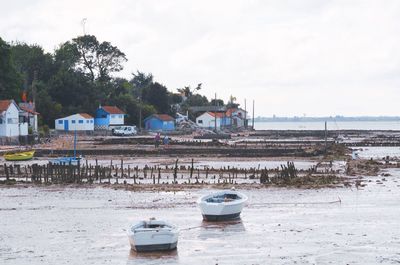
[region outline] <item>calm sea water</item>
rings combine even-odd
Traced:
[[[363,121],[329,122],[328,120],[327,126],[328,130],[400,130],[400,121]],[[324,122],[255,122],[255,129],[258,130],[324,130]]]

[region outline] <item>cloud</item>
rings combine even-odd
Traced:
[[[188,1],[180,0],[158,1],[153,0],[87,1],[59,1],[41,0],[6,3],[0,18],[0,35],[8,41],[17,40],[40,44],[50,52],[59,44],[82,33],[81,19],[87,17],[87,33],[96,35],[100,40],[108,40],[127,54],[129,60],[121,74],[129,78],[131,72],[138,70],[154,73],[155,78],[172,89],[203,82],[203,93],[211,97],[216,93],[226,100],[232,94],[241,101],[256,99],[257,115],[336,115],[398,115],[396,105],[400,98],[398,91],[399,86],[400,56],[399,50],[400,2],[396,1],[359,0],[355,1],[316,1],[259,1],[255,0],[239,1]]]

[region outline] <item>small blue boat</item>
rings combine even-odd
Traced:
[[[76,156],[76,152],[77,134],[75,129],[74,138],[74,152],[73,157],[61,157],[51,160],[50,159],[50,163],[57,165],[70,165],[68,164],[74,165],[78,165],[81,159],[80,155],[79,157]]]
[[[68,164],[74,165],[78,165],[78,164],[81,159],[80,157],[60,157],[49,161],[53,164],[58,165],[70,165]]]

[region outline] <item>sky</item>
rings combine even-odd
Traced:
[[[156,80],[172,90],[189,85],[194,88],[198,83],[203,83],[201,93],[212,99],[217,92],[217,97],[227,101],[232,94],[243,107],[246,98],[247,109],[251,109],[252,101],[255,100],[255,116],[325,116],[342,115],[347,116],[378,115],[400,116],[400,10],[400,1],[393,0],[214,0],[63,0],[0,0],[0,37],[9,42],[17,41],[40,45],[48,52],[52,52],[62,43],[83,34],[82,20],[86,18],[85,33],[94,35],[101,41],[108,41],[125,53],[128,59],[119,75],[129,79],[136,70],[153,74]]]

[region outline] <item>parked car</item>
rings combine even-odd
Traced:
[[[112,129],[112,134],[118,136],[129,136],[136,135],[137,133],[137,131],[136,126],[119,126]]]

